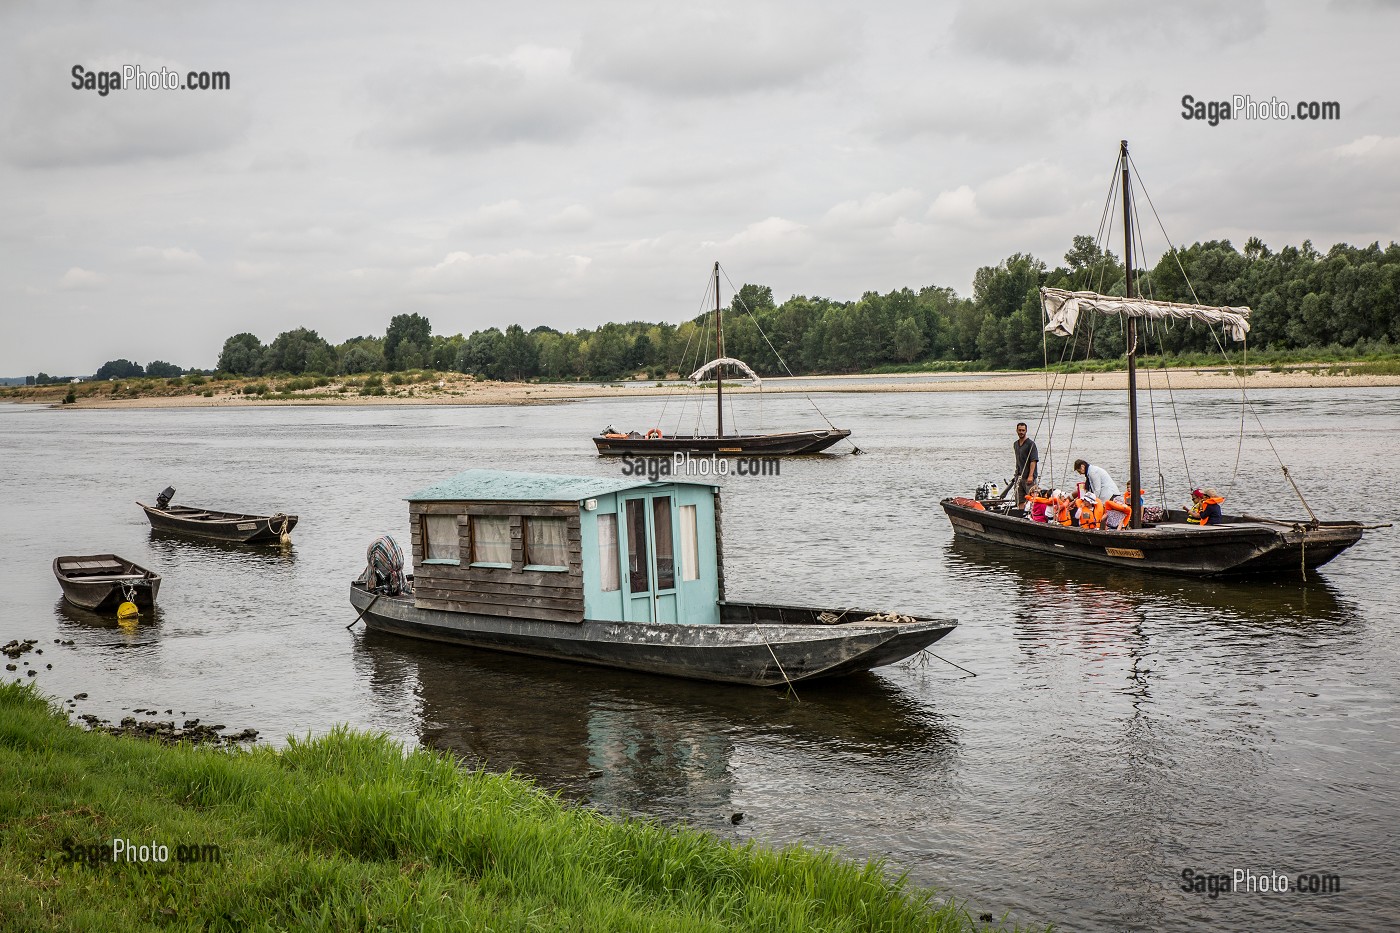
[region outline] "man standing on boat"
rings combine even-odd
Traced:
[[[1034,441],[1027,436],[1028,428],[1026,423],[1020,421],[1016,426],[1017,440],[1012,444],[1016,462],[1016,507],[1021,508],[1026,499],[1035,489],[1038,470],[1038,450]]]

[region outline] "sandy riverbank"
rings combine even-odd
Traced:
[[[242,383],[213,383],[205,387],[213,394],[159,388],[136,397],[111,395],[80,384],[77,400],[65,408],[171,408],[312,405],[347,406],[400,405],[507,405],[551,404],[590,398],[665,395],[678,387],[647,382],[600,384],[478,382],[467,377],[446,377],[440,382],[398,386],[386,385],[386,395],[365,396],[356,391],[340,391],[337,384],[275,397],[243,394]],[[903,374],[887,376],[823,376],[765,380],[761,391],[768,393],[969,392],[974,391],[1040,392],[1048,389],[1050,376],[1041,372],[1015,372]],[[1257,370],[1242,378],[1248,389],[1303,388],[1362,388],[1400,385],[1400,374],[1335,374],[1301,367],[1281,371]],[[1225,370],[1182,368],[1165,374],[1160,370],[1140,371],[1139,387],[1178,390],[1239,388],[1240,378]],[[1073,390],[1125,391],[1125,371],[1059,375],[1055,385]],[[0,397],[0,401],[61,405],[67,385],[12,389]],[[735,384],[731,391],[748,394],[757,390]]]

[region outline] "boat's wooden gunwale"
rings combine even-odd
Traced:
[[[772,686],[855,672],[906,658],[954,630],[955,621],[933,618],[915,618],[908,623],[788,624],[721,624],[644,623],[586,620],[565,623],[537,618],[505,617],[498,612],[457,612],[415,607],[413,597],[392,597],[371,593],[358,583],[351,586],[351,603],[372,629],[403,636],[618,669],[726,683]],[[808,607],[783,607],[790,610],[809,613],[828,611]],[[740,607],[765,604],[733,604]]]

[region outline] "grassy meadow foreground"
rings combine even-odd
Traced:
[[[873,930],[971,930],[985,927],[962,909],[888,877],[879,864],[851,864],[826,851],[732,845],[697,830],[607,818],[587,808],[569,807],[517,777],[461,769],[449,757],[421,749],[406,752],[386,737],[339,730],[321,738],[292,742],[281,752],[265,747],[234,751],[163,745],[82,730],[31,687],[7,683],[0,689],[0,845],[0,924],[6,929],[121,930],[153,928],[282,929]],[[164,846],[167,862],[112,860],[113,839],[135,846]]]

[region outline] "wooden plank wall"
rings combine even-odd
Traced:
[[[520,618],[579,623],[583,618],[583,585],[580,520],[577,503],[410,502],[413,560],[415,567],[415,603],[417,607]],[[525,517],[565,517],[568,571],[525,570],[524,521]],[[470,517],[474,515],[506,516],[510,519],[511,567],[474,567],[470,565]],[[430,514],[458,516],[460,564],[423,564],[423,541],[421,516]]]

